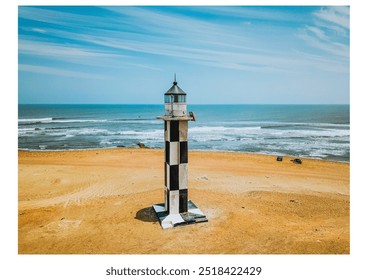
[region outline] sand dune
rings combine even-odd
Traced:
[[[350,249],[350,225],[349,164],[307,159],[301,165],[293,164],[287,156],[281,163],[273,156],[218,152],[189,152],[189,197],[207,215],[209,222],[166,230],[162,230],[151,208],[152,204],[163,202],[163,151],[147,149],[109,149],[104,150],[49,152],[31,152],[19,151],[19,200],[18,204],[19,250],[21,254],[210,254],[348,254]]]

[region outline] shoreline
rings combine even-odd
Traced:
[[[303,156],[299,156],[275,154],[258,153],[254,153],[242,151],[219,150],[208,150],[194,149],[190,149],[189,152],[220,153],[236,153],[248,155],[257,155],[275,157],[280,156],[290,158],[298,158],[308,160],[313,160],[329,162],[345,163],[350,165],[350,161],[345,161],[333,160],[321,158]],[[163,148],[158,148],[146,146],[145,148],[135,147],[118,147],[114,147],[92,148],[80,149],[76,149],[54,150],[43,150],[21,149],[18,148],[18,152],[64,152],[85,151],[112,150],[116,149],[116,150],[120,149],[135,150],[145,149],[154,150],[163,150]]]
[[[285,156],[283,162],[277,162],[275,156],[229,152],[189,151],[189,171],[188,175],[189,197],[208,217],[209,222],[166,230],[162,230],[151,210],[152,204],[163,203],[164,179],[164,151],[160,149],[126,148],[45,152],[18,151],[18,254],[350,254],[350,164],[304,158],[302,164],[295,164],[289,161],[290,157]]]

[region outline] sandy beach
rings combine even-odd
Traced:
[[[164,151],[156,149],[120,149],[48,152],[18,152],[18,180],[18,254],[350,254],[350,163],[343,163],[304,159],[302,164],[293,164],[287,156],[279,163],[274,156],[224,152],[211,152],[189,151],[189,197],[207,216],[209,222],[163,230],[152,211],[151,205],[164,202],[164,172],[163,168]]]

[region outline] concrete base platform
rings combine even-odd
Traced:
[[[167,211],[165,211],[165,203],[157,204],[153,205],[153,208],[158,218],[163,229],[172,228],[178,226],[192,224],[194,223],[207,222],[208,220],[201,210],[190,200],[188,202],[188,212],[181,213],[177,214],[171,214],[169,215]]]

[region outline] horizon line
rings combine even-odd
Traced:
[[[237,104],[231,103],[191,103],[186,105],[189,105],[187,106],[196,105],[228,105],[232,106],[243,105],[349,105],[350,107],[350,103],[235,103]],[[18,107],[20,105],[136,105],[134,106],[141,105],[151,105],[160,106],[165,104],[163,103],[18,103]]]

